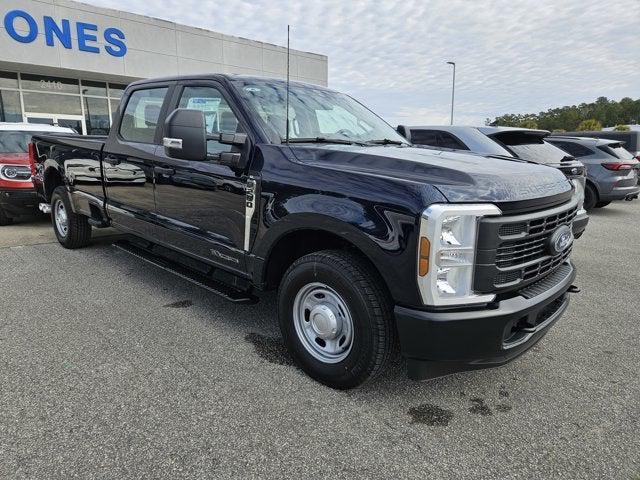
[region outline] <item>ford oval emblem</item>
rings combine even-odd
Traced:
[[[563,225],[554,231],[550,237],[548,243],[548,248],[551,254],[555,256],[565,251],[573,242],[574,238],[571,227],[567,225]]]

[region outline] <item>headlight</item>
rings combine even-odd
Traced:
[[[489,215],[501,215],[501,210],[493,204],[435,204],[426,209],[423,213],[420,224],[420,238],[418,250],[418,284],[424,304],[435,306],[460,305],[474,303],[486,303],[494,300],[495,295],[478,295],[473,290],[473,275],[476,251],[477,223],[481,217]]]
[[[572,183],[574,184],[575,188],[575,195],[577,196],[578,202],[578,210],[582,210],[585,198],[585,192],[583,184],[578,180],[573,178]]]
[[[30,180],[31,176],[31,171],[30,167],[21,165],[4,165],[0,167],[0,177],[7,180],[20,181],[26,181]]]

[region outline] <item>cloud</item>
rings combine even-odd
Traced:
[[[392,123],[449,123],[452,68],[444,62],[452,60],[457,62],[455,123],[482,124],[486,118],[506,113],[536,112],[559,106],[591,101],[600,96],[618,99],[625,96],[640,97],[640,67],[638,63],[640,4],[639,0],[619,0],[612,2],[597,0],[495,0],[488,2],[461,0],[320,0],[312,1],[256,0],[84,0],[89,3],[152,16],[225,33],[282,45],[286,44],[286,24],[292,24],[292,47],[329,55],[329,86],[355,96]]]

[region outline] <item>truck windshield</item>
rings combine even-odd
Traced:
[[[43,132],[13,131],[0,131],[0,153],[26,153],[28,150],[28,144],[31,140],[32,135]]]
[[[333,91],[300,84],[291,84],[289,94],[289,136],[291,140],[297,139],[330,143],[334,140],[338,143],[350,143],[409,144],[393,128],[364,106],[349,96]],[[283,142],[286,137],[286,83],[279,81],[238,79],[233,81],[244,99],[260,116],[265,123],[277,132]]]

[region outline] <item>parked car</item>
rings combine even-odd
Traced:
[[[572,132],[552,133],[552,136],[562,136],[581,137],[598,138],[618,141],[623,143],[624,148],[630,152],[636,159],[640,160],[640,131],[634,130],[625,132],[615,131],[578,131]]]
[[[589,210],[596,207],[601,208],[616,200],[631,200],[637,198],[640,192],[640,186],[638,182],[638,168],[640,164],[629,151],[625,149],[621,141],[598,138],[563,136],[548,137],[548,141],[580,160],[587,167],[587,182],[585,192],[585,208]]]
[[[32,182],[32,176],[35,172],[34,166],[30,164],[28,150],[32,135],[36,133],[42,134],[47,132],[64,133],[72,133],[72,129],[45,125],[22,123],[0,123],[0,227],[12,223],[13,219],[25,215],[35,214],[38,210],[38,198]]]
[[[108,138],[35,136],[33,154],[44,168],[41,196],[51,210],[55,234],[64,248],[81,248],[89,243],[93,227],[111,226],[133,235],[120,247],[236,302],[255,302],[255,291],[278,289],[278,317],[285,344],[302,369],[319,381],[336,388],[353,388],[381,371],[398,340],[412,379],[430,378],[452,372],[500,365],[520,355],[534,345],[565,312],[576,273],[570,259],[573,237],[571,231],[580,200],[575,187],[559,170],[530,163],[411,147],[392,127],[347,95],[317,86],[251,77],[219,75],[200,75],[140,81],[128,86]],[[101,164],[99,182],[69,178],[67,159],[92,165],[97,158]],[[109,182],[104,173],[114,167],[131,169],[132,164],[145,172],[145,183]]]
[[[505,127],[439,126],[409,126],[399,125],[397,131],[415,145],[441,149],[466,150],[485,155],[496,156],[509,159],[516,158],[553,167],[562,171],[566,177],[575,183],[577,189],[583,194],[586,183],[586,170],[583,164],[560,149],[548,143],[546,139],[550,132],[543,130],[539,130]],[[575,238],[579,238],[584,232],[588,223],[588,215],[581,201],[579,211],[574,223],[574,232]]]

